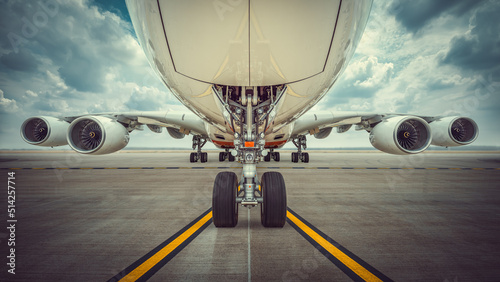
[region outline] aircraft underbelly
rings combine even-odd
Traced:
[[[223,126],[222,108],[211,89],[212,84],[239,86],[261,86],[286,84],[288,88],[275,120],[275,124],[285,124],[295,119],[318,102],[333,84],[347,64],[359,40],[368,16],[371,0],[358,1],[350,0],[318,0],[314,1],[294,0],[277,0],[273,1],[255,0],[208,1],[204,0],[150,0],[146,1],[127,2],[138,37],[151,65],[166,85],[181,102],[210,123]]]
[[[176,71],[181,74],[205,82],[225,85],[252,86],[285,84],[304,79],[323,72],[328,57],[330,44],[333,37],[341,0],[332,1],[320,0],[314,2],[298,0],[262,1],[233,1],[231,5],[221,6],[211,1],[199,0],[197,1],[161,1],[160,6],[166,40],[170,49],[170,59]]]

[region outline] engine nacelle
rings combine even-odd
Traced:
[[[184,133],[180,132],[180,130],[175,128],[169,127],[167,127],[167,130],[170,136],[175,139],[181,139],[185,137],[186,135]]]
[[[430,124],[433,134],[431,143],[434,145],[447,147],[454,146],[460,146],[469,144],[476,140],[478,133],[478,126],[472,119],[463,117],[455,117],[447,117],[431,122]]]
[[[431,142],[431,130],[429,124],[424,120],[422,118],[410,116],[399,116],[386,119],[375,126],[370,133],[370,141],[373,146],[379,150],[387,153],[400,155],[409,154],[414,154],[422,152],[428,148]]]
[[[70,124],[67,135],[67,141],[72,149],[79,153],[86,154],[92,154],[96,155],[113,153],[124,148],[129,143],[129,135],[126,128],[115,120],[107,117],[97,116],[84,116],[76,119]]]
[[[33,145],[53,147],[56,146],[68,145],[67,141],[66,136],[69,123],[63,120],[54,117],[38,116],[36,117],[32,117],[28,119],[22,124],[21,129],[21,136],[25,142]]]
[[[314,134],[314,137],[318,139],[323,139],[327,138],[330,134],[332,130],[332,127],[327,127],[322,129],[318,132]]]

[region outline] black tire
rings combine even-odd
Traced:
[[[304,163],[308,163],[309,161],[309,154],[307,153],[303,153],[303,161]]]
[[[280,160],[280,153],[279,152],[275,152],[274,155],[274,160],[277,162],[281,161]]]
[[[267,172],[262,175],[261,184],[263,202],[261,205],[261,222],[264,227],[283,227],[286,221],[287,208],[286,189],[283,177],[280,172]]]
[[[190,162],[193,163],[197,161],[196,158],[195,153],[191,153],[190,156]]]
[[[204,152],[205,153],[201,153],[201,157],[199,158],[201,158],[201,162],[203,163],[207,162],[208,158],[208,153]]]
[[[293,163],[297,163],[298,161],[298,153],[294,152],[291,154],[291,159]]]
[[[219,161],[222,162],[225,160],[225,156],[224,155],[225,153],[224,152],[220,152],[219,155]]]
[[[228,156],[229,162],[234,162],[235,160],[235,158],[230,152]]]
[[[273,153],[269,152],[264,158],[265,163],[266,162],[270,162],[271,158],[271,154]]]
[[[237,225],[238,217],[238,206],[236,201],[237,187],[237,177],[235,173],[231,172],[221,172],[217,174],[214,184],[212,203],[213,211],[213,222],[216,227],[234,227]]]

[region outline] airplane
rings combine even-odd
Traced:
[[[27,119],[21,126],[21,137],[29,144],[41,146],[55,146],[68,145],[76,152],[89,155],[109,154],[123,149],[129,141],[129,133],[147,126],[152,132],[161,133],[164,127],[172,137],[180,139],[192,134],[193,152],[189,155],[190,162],[207,162],[207,153],[201,150],[208,141],[224,151],[219,152],[219,161],[237,161],[243,165],[240,178],[233,172],[219,172],[214,181],[212,204],[213,222],[216,227],[233,227],[237,225],[239,206],[251,208],[260,205],[262,225],[266,227],[283,227],[286,220],[287,201],[285,180],[279,172],[265,172],[259,180],[257,173],[257,163],[261,161],[280,161],[279,149],[291,141],[298,150],[291,154],[291,161],[309,163],[309,155],[306,151],[308,134],[320,139],[328,137],[334,128],[340,134],[352,129],[369,132],[369,140],[375,148],[386,153],[402,155],[417,154],[426,150],[430,144],[447,147],[468,145],[478,137],[478,126],[471,118],[459,116],[425,116],[395,113],[308,111],[321,100],[337,81],[349,62],[362,36],[372,5],[372,0],[318,0],[314,1],[292,0],[212,0],[125,0],[139,42],[152,68],[170,91],[189,111],[115,112],[64,117],[35,116]]]

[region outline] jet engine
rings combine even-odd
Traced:
[[[96,155],[113,153],[125,147],[129,141],[129,135],[127,129],[121,124],[115,120],[110,118],[99,116],[86,116],[75,119],[69,126],[67,137],[67,141],[72,149],[79,153]]]
[[[69,123],[63,120],[53,117],[37,116],[39,117],[32,117],[28,119],[22,124],[21,129],[21,135],[24,141],[28,143],[33,145],[54,147],[55,146],[67,145],[67,141],[66,136],[67,130]]]
[[[370,141],[373,146],[379,150],[388,153],[401,155],[408,154],[414,154],[422,152],[427,149],[431,142],[431,130],[429,124],[424,120],[422,118],[410,116],[399,116],[386,119],[376,125],[370,132]]]
[[[472,119],[463,117],[458,117],[446,117],[430,123],[431,128],[433,133],[432,140],[432,145],[443,146],[448,147],[453,146],[457,146],[466,145],[472,143],[477,138],[478,134],[478,128],[476,123]]]

